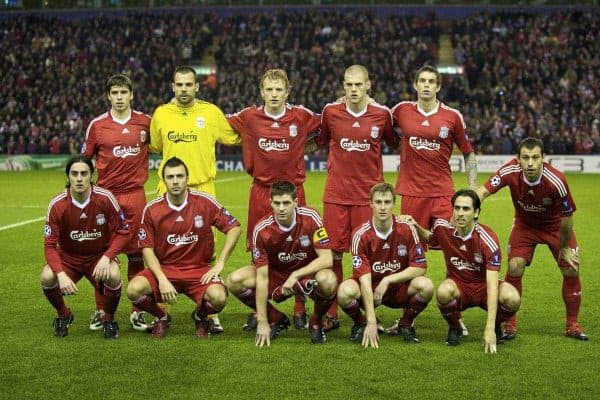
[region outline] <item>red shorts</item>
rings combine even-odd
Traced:
[[[396,284],[390,284],[382,299],[382,305],[392,308],[404,308],[408,307],[409,298],[408,293],[408,289],[410,285],[410,281]],[[350,278],[356,282],[360,289],[360,282],[358,279]],[[364,304],[361,296],[360,303],[362,308],[364,309]],[[378,283],[372,286],[372,290],[374,291]]]
[[[416,197],[403,195],[401,201],[401,214],[411,215],[419,225],[427,229],[431,228],[435,219],[442,218],[450,221],[453,214],[453,207],[451,203],[451,197]]]
[[[542,226],[538,229],[519,223],[515,222],[511,231],[509,240],[508,255],[509,260],[513,258],[519,257],[526,260],[526,265],[530,265],[537,244],[546,244],[550,249],[560,268],[566,268],[570,267],[566,262],[562,261],[558,262],[558,258],[560,250],[560,227],[545,230]],[[568,246],[576,252],[578,252],[578,245],[574,231],[570,240]]]
[[[98,262],[103,255],[103,254],[95,256],[74,256],[61,251],[60,254],[61,262],[63,270],[72,281],[76,284],[84,275],[90,283],[95,287],[99,287],[98,282],[93,278],[92,274]],[[115,257],[112,261],[120,265],[118,258]]]
[[[477,283],[479,284],[460,282],[460,281],[449,278],[456,284],[460,292],[460,298],[459,302],[461,311],[473,307],[479,307],[487,311],[487,287],[486,283]]]
[[[141,222],[142,216],[146,203],[145,191],[141,187],[141,189],[125,193],[114,193],[115,196],[125,216],[126,220],[133,235],[132,239],[123,251],[124,253],[129,254],[139,253],[142,251],[138,247],[138,240],[137,235]]]
[[[247,251],[251,251],[252,247],[252,236],[254,228],[258,221],[272,212],[270,194],[270,187],[253,182],[250,187],[250,191],[247,226],[247,235],[246,245]],[[299,206],[306,206],[305,193],[302,184],[297,187],[297,197]]]
[[[221,278],[215,278],[208,284],[199,283],[201,278],[211,267],[210,266],[186,268],[180,268],[165,266],[161,266],[161,268],[167,278],[178,292],[186,295],[193,300],[196,304],[200,304],[208,287],[214,284],[222,286],[226,292],[227,290]],[[147,279],[150,284],[154,296],[157,302],[162,302],[162,299],[159,288],[158,281],[150,269],[146,269],[135,276],[141,276]]]
[[[323,221],[328,233],[331,243],[331,249],[341,253],[349,251],[352,231],[364,223],[369,221],[372,217],[372,208],[368,205],[345,205],[334,203],[324,202]]]

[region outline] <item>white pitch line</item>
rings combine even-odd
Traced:
[[[0,226],[0,231],[2,231],[14,228],[33,223],[41,221],[45,219],[45,217],[41,217],[37,218],[23,221],[16,223],[3,226]]]
[[[27,220],[12,224],[0,226],[0,231],[8,230],[33,223],[41,221],[45,219],[45,216],[44,216],[33,219]],[[221,179],[216,180],[215,183],[235,181],[236,180],[246,179],[246,176],[242,176],[238,177]],[[37,206],[15,206],[22,208],[38,208]],[[231,207],[227,207],[233,209],[242,208],[244,207],[238,207],[235,206]],[[156,191],[145,192],[148,194],[156,193]],[[9,208],[10,206],[0,206],[1,207],[5,207]],[[38,207],[43,208],[45,207]]]

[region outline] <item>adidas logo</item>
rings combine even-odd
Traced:
[[[389,249],[390,247],[387,242],[383,245],[382,249]]]
[[[80,215],[80,219],[87,219],[87,215],[84,213],[83,213]]]
[[[286,238],[286,242],[290,242],[294,240],[293,239],[291,235]]]
[[[427,121],[429,120],[424,120],[421,124],[421,126],[430,126],[429,122]]]
[[[121,133],[124,134],[128,134],[131,132],[125,127],[122,131]]]
[[[360,128],[360,125],[358,121],[355,121],[353,125],[351,126],[354,128]]]
[[[458,248],[462,251],[467,251],[467,249],[465,245],[464,244],[462,245]]]
[[[184,220],[180,214],[176,219],[175,223],[176,222],[183,222]]]
[[[279,128],[279,124],[275,121],[271,126],[271,128]]]

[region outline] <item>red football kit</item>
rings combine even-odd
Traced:
[[[358,282],[361,276],[371,273],[372,288],[374,290],[385,276],[391,275],[402,271],[409,267],[427,268],[425,254],[417,233],[414,228],[405,223],[401,223],[394,220],[389,232],[384,233],[378,232],[371,221],[365,223],[353,233],[351,246],[353,271],[352,278]],[[390,285],[383,298],[382,304],[395,308],[408,307],[408,297],[407,293],[410,281],[398,284]]]
[[[298,190],[297,197],[299,206],[306,206],[303,184],[305,177],[304,149],[308,137],[320,130],[320,117],[309,110],[301,106],[286,105],[284,113],[276,116],[268,114],[263,106],[246,108],[238,113],[227,116],[228,121],[235,131],[241,135],[245,169],[254,178],[250,191],[247,231],[247,249],[251,250],[251,238],[254,227],[259,220],[272,212],[270,204],[270,186],[278,180],[288,180],[295,184]]]
[[[71,197],[69,189],[53,198],[48,207],[44,232],[45,237],[44,246],[46,259],[51,269],[56,273],[64,271],[75,283],[84,275],[96,286],[91,274],[100,258],[105,255],[111,260],[117,256],[130,239],[131,235],[130,229],[116,200],[109,191],[92,184],[89,198],[81,204]]]
[[[474,152],[465,132],[466,127],[462,116],[459,111],[447,106],[440,101],[431,112],[426,112],[419,107],[417,102],[400,102],[392,110],[394,125],[401,137],[401,146],[400,169],[396,185],[396,192],[402,195],[401,213],[411,215],[421,226],[429,228],[435,218],[450,219],[452,214],[451,197],[454,193],[454,188],[449,163],[455,142],[462,154]]]
[[[529,182],[525,177],[517,159],[514,159],[507,163],[488,179],[484,186],[491,193],[495,193],[507,185],[510,189],[511,195],[515,211],[515,219],[509,241],[509,258],[522,257],[530,264],[537,244],[545,244],[549,246],[554,257],[557,262],[560,249],[560,231],[561,219],[572,215],[576,208],[564,175],[547,163],[543,164],[541,177],[535,182]],[[576,251],[578,247],[574,232],[568,246]],[[568,267],[568,263],[560,262],[559,265],[564,268]]]
[[[317,211],[304,207],[296,207],[295,220],[289,228],[284,227],[278,224],[272,214],[264,218],[255,226],[253,234],[253,264],[257,269],[268,265],[269,295],[271,296],[273,290],[284,283],[293,271],[297,270],[307,265],[317,257],[316,249],[329,249],[329,238],[326,230]]]
[[[362,113],[354,113],[347,108],[346,103],[330,103],[324,107],[321,123],[321,133],[316,140],[319,145],[329,145],[329,153],[327,165],[328,173],[323,197],[324,205],[324,220],[332,241],[332,249],[341,252],[348,251],[350,244],[350,233],[373,215],[369,206],[369,192],[372,186],[383,181],[383,173],[381,147],[382,139],[391,147],[397,147],[397,140],[392,129],[392,121],[389,109],[376,103],[369,104]]]
[[[487,226],[476,223],[471,233],[464,237],[458,235],[455,227],[445,220],[439,219],[434,222],[432,230],[433,236],[429,239],[430,244],[440,246],[443,251],[447,270],[446,277],[453,280],[461,292],[460,302],[461,310],[476,306],[487,309],[487,293],[486,270],[499,271],[501,266],[501,253],[496,234]]]
[[[128,118],[122,121],[114,118],[110,111],[99,116],[91,121],[87,129],[85,141],[82,150],[82,154],[89,158],[95,157],[98,174],[98,184],[110,190],[116,197],[126,217],[132,232],[137,232],[146,202],[144,185],[148,177],[148,150],[150,117],[143,113],[133,110]],[[137,252],[137,241],[133,239],[125,249],[126,254],[131,254]]]
[[[214,253],[214,239],[211,227],[213,226],[224,233],[235,227],[240,226],[239,222],[215,199],[206,193],[188,190],[187,197],[183,204],[176,206],[170,203],[166,194],[149,202],[144,211],[142,221],[138,236],[139,248],[153,248],[156,255],[166,276],[178,291],[185,293],[197,303],[201,302],[204,292],[209,285],[202,285],[199,280],[210,268],[210,261]],[[158,281],[149,269],[142,271],[139,275],[144,276],[150,283],[156,298],[161,301],[160,292],[158,288]],[[212,283],[222,283],[218,280]]]

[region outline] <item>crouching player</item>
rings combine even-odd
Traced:
[[[116,339],[118,335],[118,325],[114,320],[121,293],[121,279],[117,256],[130,240],[129,228],[115,198],[110,192],[91,184],[94,167],[92,161],[84,156],[75,156],[66,163],[66,174],[68,179],[67,190],[52,199],[49,205],[44,229],[45,239],[44,247],[47,264],[43,269],[40,279],[44,294],[58,313],[53,325],[55,336],[62,337],[67,336],[69,327],[74,319],[72,312],[66,305],[63,296],[77,294],[78,290],[76,283],[84,276],[96,287],[104,302],[105,312],[102,318],[104,337],[108,339]]]
[[[256,312],[255,316],[251,313],[247,326],[251,329],[256,326],[256,345],[260,347],[267,345],[290,325],[289,318],[270,304],[268,300],[280,302],[295,294],[305,294],[314,300],[314,311],[309,322],[309,332],[313,343],[325,343],[327,339],[322,324],[322,319],[335,299],[337,284],[335,275],[331,269],[333,263],[332,252],[329,247],[330,240],[317,211],[304,207],[298,207],[297,190],[295,185],[288,181],[277,181],[270,188],[271,205],[273,212],[259,221],[255,226],[252,239],[253,255],[253,266],[242,267],[228,276],[227,287],[237,298]]]
[[[477,222],[480,211],[480,200],[475,191],[464,189],[456,192],[452,198],[453,213],[452,222],[441,219],[435,220],[431,232],[414,223],[420,236],[431,244],[442,248],[447,268],[446,279],[439,284],[436,294],[439,310],[450,326],[445,344],[456,347],[460,343],[461,331],[459,320],[461,310],[477,306],[487,311],[487,318],[484,333],[484,351],[491,354],[496,353],[496,345],[501,336],[500,330],[501,324],[513,315],[520,307],[520,296],[513,286],[505,282],[499,283],[498,277],[501,264],[501,253],[496,234],[488,227]],[[405,221],[414,222],[411,217],[402,216]]]
[[[404,308],[404,312],[398,323],[398,331],[408,343],[415,343],[419,341],[412,323],[432,298],[434,286],[430,279],[424,276],[426,269],[425,255],[415,228],[408,224],[396,221],[392,212],[396,198],[393,186],[387,183],[380,183],[373,186],[370,191],[370,205],[373,215],[371,221],[365,223],[354,231],[351,246],[353,266],[353,277],[341,283],[338,292],[338,303],[354,322],[349,340],[366,346],[378,347],[379,339],[374,308],[382,304],[392,308]],[[366,311],[366,317],[361,311],[361,307]]]
[[[173,156],[164,165],[162,176],[168,192],[148,203],[143,213],[142,222],[138,237],[147,269],[139,273],[130,281],[127,292],[129,298],[134,305],[156,317],[153,325],[152,336],[157,339],[163,338],[170,323],[170,316],[156,302],[164,302],[173,304],[176,300],[178,292],[183,292],[198,305],[191,315],[196,327],[196,335],[200,338],[208,338],[210,334],[207,316],[221,311],[225,305],[227,291],[219,275],[222,271],[236,244],[241,232],[240,223],[218,202],[207,193],[192,191],[187,188],[188,170],[183,161]],[[212,231],[212,225],[225,234],[226,238],[222,251],[212,267],[210,261],[214,252],[214,237]]]

